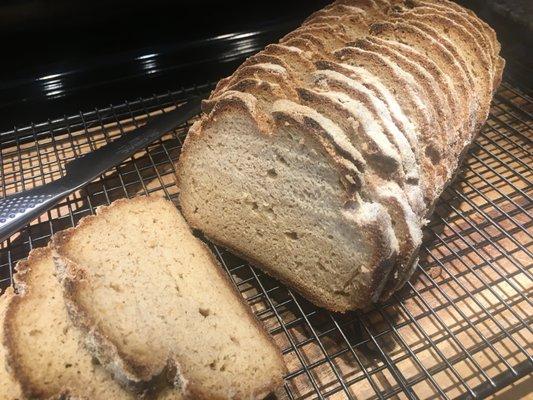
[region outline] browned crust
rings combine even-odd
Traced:
[[[340,174],[341,178],[351,177],[352,181],[342,180],[349,196],[353,195],[362,185],[362,174],[366,163],[360,154],[354,155],[338,144],[330,131],[322,126],[310,116],[304,114],[296,116],[291,113],[290,110],[274,110],[272,113],[277,125],[286,123],[293,124],[301,127],[303,132],[310,133],[310,137],[314,138],[320,144],[334,164]]]
[[[463,13],[459,13],[456,11],[444,11],[434,6],[425,6],[417,7],[412,11],[418,15],[438,16],[443,22],[444,18],[448,22],[447,26],[459,26],[471,35],[473,42],[481,50],[479,54],[489,62],[492,67],[496,58],[490,45],[490,40],[486,39],[483,34],[467,17],[468,14]]]
[[[2,333],[0,337],[0,346],[2,346],[5,351],[5,358],[0,360],[0,368],[3,368],[8,377],[8,385],[7,387],[15,397],[6,400],[23,400],[23,396],[25,399],[24,391],[9,361],[9,354],[7,346],[7,342],[5,339],[5,318],[7,309],[15,294],[13,287],[9,286],[5,290],[0,296],[0,308],[1,306],[0,315],[4,316],[0,322],[2,324]],[[2,386],[2,382],[0,382],[0,386]]]
[[[303,81],[308,73],[314,70],[315,68],[310,56],[303,51],[301,49],[283,44],[274,44],[266,47],[266,49],[262,52],[267,55],[285,59],[289,66],[288,70],[294,83],[299,83]]]
[[[468,8],[460,6],[452,1],[444,0],[407,0],[406,3],[409,2],[416,6],[417,5],[423,5],[427,6],[430,5],[437,8],[450,10],[463,15],[483,33],[484,37],[490,42],[494,55],[498,56],[501,46],[497,39],[496,32],[486,23],[482,19],[475,15],[475,13]]]
[[[442,100],[442,96],[434,86],[431,81],[427,79],[425,66],[415,63],[402,54],[383,43],[380,43],[371,36],[356,40],[353,45],[361,49],[378,53],[389,58],[401,69],[414,76],[418,85],[422,90],[418,93],[423,98],[425,103],[431,106],[432,112],[436,115],[435,122],[442,126],[446,126],[448,115],[446,115],[446,110],[449,114],[448,106]],[[445,134],[440,140],[444,148],[445,145]]]
[[[259,100],[266,100],[266,98],[273,99],[286,98],[287,94],[279,85],[267,81],[251,78],[245,78],[231,85],[218,96],[202,101],[202,110],[205,114],[211,112],[217,102],[229,92],[240,92],[252,94]]]
[[[28,256],[27,260],[19,261],[16,266],[15,283],[16,292],[9,300],[4,321],[4,344],[7,354],[7,363],[12,371],[12,375],[19,384],[25,397],[32,398],[58,399],[68,394],[66,387],[61,393],[51,393],[47,392],[46,388],[42,387],[32,379],[19,361],[22,359],[16,339],[17,333],[14,322],[15,316],[19,309],[22,302],[24,302],[28,287],[31,283],[29,282],[32,265],[50,256],[51,252],[49,247],[44,247],[31,250]]]
[[[430,135],[436,138],[435,143],[444,151],[441,163],[445,160],[453,156],[449,151],[448,142],[449,138],[455,137],[456,133],[453,128],[450,121],[452,114],[448,104],[444,101],[443,94],[432,78],[431,78],[424,65],[419,64],[408,58],[404,55],[384,44],[376,40],[372,36],[356,41],[357,47],[367,50],[376,52],[388,57],[401,69],[407,72],[413,76],[418,84],[418,93],[430,111],[435,117],[433,120],[439,133],[438,135]],[[421,140],[426,135],[421,134]],[[434,143],[430,141],[429,144]]]
[[[64,290],[64,294],[73,323],[77,325],[86,335],[91,335],[98,347],[103,348],[95,355],[101,360],[103,365],[109,366],[109,362],[116,361],[109,358],[119,358],[121,367],[126,369],[125,383],[134,391],[141,392],[149,389],[152,385],[165,371],[152,371],[125,355],[115,343],[100,330],[88,311],[82,307],[77,299],[77,295],[84,283],[84,273],[82,268],[64,255],[62,250],[68,243],[77,230],[98,221],[99,217],[124,204],[134,202],[143,203],[151,201],[158,202],[163,200],[175,207],[171,201],[155,196],[143,196],[130,199],[120,199],[115,201],[108,206],[99,207],[96,214],[82,218],[76,227],[60,232],[53,237],[52,242],[54,254],[54,262],[59,260],[59,269],[65,268],[65,273],[59,271]],[[259,331],[260,335],[267,339],[276,355],[283,373],[287,372],[280,350],[244,302],[242,297],[231,284],[228,277],[223,275],[219,263],[206,245],[202,241],[202,245],[214,263],[217,273],[236,296],[242,308]],[[201,387],[201,383],[187,385],[184,397],[192,399],[216,399],[210,394]],[[280,376],[274,378],[267,386],[256,389],[258,393],[270,392],[282,384],[284,378]],[[242,400],[249,399],[243,396]],[[238,396],[235,400],[241,400]],[[118,371],[113,367],[114,372]],[[174,361],[179,363],[179,359]],[[223,396],[220,400],[224,400]]]
[[[434,49],[437,51],[451,63],[457,63],[460,67],[459,71],[464,79],[466,87],[467,86],[473,87],[474,83],[462,58],[457,58],[458,54],[454,47],[453,49],[450,43],[441,39],[438,32],[426,25],[424,25],[409,23],[400,19],[397,19],[391,22],[384,22],[376,23],[371,26],[371,31],[372,35],[380,36],[385,33],[389,32],[396,35],[403,31],[416,36],[420,36],[425,39],[429,38],[437,43],[437,47]]]
[[[419,249],[415,249],[410,259],[405,265],[403,270],[394,281],[388,283],[380,299],[381,301],[388,299],[395,292],[401,289],[409,280],[416,269],[418,261]],[[480,132],[480,130],[478,130],[473,133],[472,138],[469,144],[465,146],[459,156],[457,166],[461,165],[469,150]],[[429,206],[425,217],[428,218],[433,214],[434,208],[440,197],[438,195]],[[444,191],[448,186],[452,184],[461,168],[457,168],[454,174],[446,183],[442,191]]]
[[[484,73],[489,78],[486,83],[491,89],[493,84],[493,71],[490,57],[477,42],[471,32],[470,32],[461,25],[446,17],[439,14],[426,14],[415,11],[418,9],[417,8],[398,14],[402,18],[409,18],[410,21],[415,21],[419,24],[427,24],[434,27],[439,26],[443,27],[443,29],[452,32],[456,32],[458,37],[462,38],[462,43],[456,43],[456,45],[462,45],[467,48],[467,52],[471,52],[478,60],[479,71]],[[485,99],[489,101],[488,97],[493,90],[489,90],[485,92]]]
[[[420,49],[421,53],[428,52],[435,54],[439,61],[437,67],[442,65],[445,69],[444,73],[449,75],[452,80],[454,88],[454,93],[463,101],[457,106],[463,110],[460,114],[464,117],[462,123],[465,129],[469,129],[476,124],[472,123],[477,114],[477,104],[475,107],[475,113],[470,112],[474,102],[474,98],[472,93],[474,86],[472,79],[465,64],[460,62],[452,53],[444,40],[442,40],[434,30],[433,32],[423,30],[416,26],[402,22],[395,23],[384,23],[374,24],[371,29],[374,35],[378,38],[384,38],[388,40],[394,40],[399,42],[416,50]],[[416,40],[416,38],[422,39],[424,40]]]
[[[308,34],[313,36],[311,37],[316,37],[322,44],[325,39],[334,41],[340,46],[348,41],[349,39],[342,31],[333,29],[332,27],[324,23],[316,24],[310,24],[304,25],[288,34],[281,39],[279,43],[283,43],[293,38],[305,37]],[[324,45],[324,48],[328,47]]]
[[[364,142],[360,151],[367,155],[367,159],[379,161],[383,173],[395,180],[402,180],[403,174],[400,164],[397,159],[387,156],[374,140],[371,132],[366,132],[363,126],[359,125],[358,129],[352,128],[360,136]],[[330,108],[332,112],[339,114],[343,119],[347,121],[354,118],[353,114],[339,102],[337,103],[333,100],[319,92],[304,88],[298,88],[297,90],[302,103],[311,105],[316,109],[317,103],[324,107]],[[356,98],[355,100],[360,102],[369,108],[372,113],[374,109],[364,99]],[[395,144],[390,145],[394,147]]]
[[[437,64],[430,59],[424,56],[412,47],[397,42],[376,37],[372,37],[371,39],[377,43],[389,46],[390,48],[402,53],[403,55],[420,65],[435,79],[442,91],[450,108],[451,117],[455,125],[458,125],[461,121],[465,119],[461,111],[466,108],[465,105],[459,106],[456,101],[456,95],[454,87],[449,85],[447,81],[444,73]]]
[[[478,37],[478,43],[485,48],[488,46],[494,72],[493,87],[493,93],[501,83],[501,74],[505,61],[499,55],[501,47],[494,30],[478,17],[470,10],[463,8],[452,2],[444,0],[437,2],[433,0],[416,1],[416,0],[412,3],[433,9],[454,20],[460,20],[465,27],[472,28],[468,30],[477,33]]]
[[[304,21],[303,25],[319,23],[338,23],[341,21],[342,17],[339,15],[318,15]]]
[[[18,382],[25,396],[29,398],[36,397],[48,397],[49,395],[41,388],[35,387],[31,380],[31,378],[26,372],[20,362],[21,356],[16,341],[16,329],[14,329],[14,319],[22,301],[24,300],[27,282],[32,263],[38,261],[46,256],[46,250],[38,249],[31,250],[27,260],[19,261],[16,266],[15,283],[18,292],[12,296],[7,307],[4,322],[4,344],[7,355],[7,363],[12,372],[12,374]]]
[[[226,82],[223,86],[214,90],[211,94],[210,98],[213,99],[226,89],[242,80],[251,78],[264,80],[278,85],[286,91],[288,97],[292,96],[295,97],[294,91],[292,87],[292,80],[290,75],[286,69],[284,74],[277,71],[271,70],[266,67],[266,64],[259,63],[257,64],[251,64],[238,69]],[[271,64],[278,66],[277,64]]]
[[[316,58],[316,55],[320,53],[320,50],[314,43],[303,37],[294,38],[287,41],[283,43],[285,45],[295,47],[305,52],[313,58]]]
[[[439,165],[435,169],[433,180],[437,186],[440,181],[445,179],[447,173],[446,169],[441,161],[446,154],[446,150],[440,138],[436,138],[432,133],[436,125],[442,131],[435,119],[435,115],[429,107],[427,112],[418,109],[414,99],[418,95],[408,84],[402,76],[398,75],[396,70],[392,66],[387,63],[382,55],[373,51],[369,51],[356,47],[347,47],[335,52],[335,54],[341,62],[347,61],[348,63],[363,64],[368,67],[373,66],[381,69],[380,75],[387,74],[396,82],[397,90],[402,90],[399,88],[405,88],[410,91],[410,96],[404,96],[405,100],[409,102],[410,108],[415,115],[418,125],[420,151],[422,155],[429,149],[433,150],[435,154],[435,163]]]
[[[408,223],[407,218],[401,205],[395,197],[389,196],[385,201],[392,205],[398,215],[391,215],[391,218],[396,219],[396,224],[400,225],[400,229],[403,231],[401,236],[397,235],[399,246],[397,261],[391,269],[392,270],[386,283],[383,284],[383,290],[386,290],[387,286],[394,284],[394,287],[396,281],[394,272],[398,271],[398,275],[402,273],[406,269],[406,265],[409,265],[409,261],[418,250],[419,245],[416,245],[412,236]]]
[[[472,73],[473,68],[468,61],[463,51],[459,50],[460,43],[457,43],[442,35],[432,24],[421,20],[416,14],[404,13],[401,18],[395,21],[407,22],[411,25],[427,33],[445,47],[448,52],[450,52],[453,58],[459,65],[463,71],[470,85],[471,93],[476,97],[476,104],[475,130],[482,126],[488,115],[488,108],[490,103],[488,86],[493,85],[483,80],[480,87],[479,80]],[[482,86],[487,86],[486,91]]]

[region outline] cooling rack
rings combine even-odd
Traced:
[[[289,370],[284,387],[275,395],[281,399],[294,399],[483,398],[533,371],[531,323],[533,312],[530,296],[532,291],[532,160],[531,144],[533,103],[530,92],[521,90],[510,81],[505,81],[496,94],[489,120],[470,150],[454,183],[444,193],[427,228],[417,272],[405,288],[388,301],[363,311],[337,314],[318,308],[262,272],[219,247],[211,246],[235,285],[281,348]],[[204,85],[122,103],[19,128],[0,134],[0,195],[4,196],[48,182],[62,176],[64,162],[94,149],[144,123],[152,115],[167,111],[194,94],[209,92],[213,85]],[[150,194],[161,195],[177,201],[174,161],[178,158],[188,126],[182,126],[77,192],[2,244],[0,248],[0,288],[10,285],[16,261],[26,257],[31,248],[45,246],[52,233],[73,226],[83,216],[93,213],[96,207],[119,198]]]

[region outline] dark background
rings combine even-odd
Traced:
[[[162,0],[140,1],[111,0],[90,2],[71,0],[21,0],[0,2],[0,36],[2,40],[2,53],[0,68],[0,131],[73,113],[184,87],[215,81],[228,74],[239,65],[243,58],[257,51],[295,27],[309,14],[330,2],[326,0],[248,1],[172,1]],[[507,52],[526,64],[530,62],[527,51],[531,34],[527,27],[531,16],[525,16],[522,24],[507,12],[489,6],[486,1],[462,1],[495,26]],[[527,74],[519,79],[529,86]]]

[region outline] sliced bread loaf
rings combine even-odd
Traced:
[[[202,119],[191,128],[178,164],[181,206],[188,221],[212,239],[232,249],[294,287],[315,303],[338,311],[363,307],[378,296],[387,297],[411,275],[424,219],[452,175],[458,161],[486,116],[492,83],[494,46],[482,44],[491,36],[464,14],[447,6],[420,4],[413,6],[409,0],[340,0],[309,17],[303,26],[285,37],[275,53],[289,68],[291,91],[257,90],[258,85],[232,86],[225,96],[216,97]],[[347,39],[355,41],[353,45],[337,48]],[[373,242],[377,248],[375,254],[366,247]],[[416,198],[423,198],[422,206],[416,207]],[[303,68],[292,68],[292,59]],[[383,229],[376,229],[379,220]]]
[[[98,208],[97,215],[83,218],[77,227],[57,234],[53,239],[54,258],[72,319],[84,334],[86,344],[102,364],[125,384],[140,389],[163,377],[186,397],[198,399],[260,399],[281,384],[285,367],[279,351],[239,296],[206,246],[193,236],[184,220],[171,202],[155,197],[142,197],[129,200],[119,200],[107,207]]]
[[[55,271],[50,248],[41,248],[31,251],[28,260],[18,263],[15,278],[17,293],[9,302],[4,324],[5,334],[5,342],[10,366],[16,379],[20,383],[26,398],[49,399],[56,399],[60,398],[105,400],[134,399],[133,394],[127,392],[115,381],[111,375],[95,362],[83,345],[81,332],[76,328],[69,319],[59,283],[54,275]]]

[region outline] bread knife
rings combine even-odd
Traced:
[[[194,98],[173,110],[151,118],[148,123],[91,152],[72,160],[65,165],[65,174],[60,178],[49,183],[18,193],[0,199],[0,243],[17,231],[23,228],[31,221],[51,208],[74,191],[82,187],[156,140],[166,133],[185,123],[200,112],[201,98]]]

